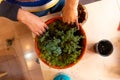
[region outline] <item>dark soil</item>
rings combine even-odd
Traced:
[[[84,9],[80,3],[78,6],[78,22],[81,23],[85,20],[86,13],[85,13]]]
[[[112,53],[113,49],[113,48],[112,44],[108,41],[101,41],[98,45],[98,50],[101,55],[106,56],[110,55]]]

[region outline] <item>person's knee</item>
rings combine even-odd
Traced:
[[[65,2],[65,0],[59,0],[59,1],[56,5],[51,8],[50,9],[50,13],[53,13],[61,11],[64,6]]]
[[[50,10],[44,10],[42,11],[38,12],[34,12],[32,13],[40,17],[43,16],[47,15],[49,11]]]

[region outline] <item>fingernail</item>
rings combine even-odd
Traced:
[[[49,28],[47,28],[46,30],[47,32]]]
[[[48,25],[47,27],[46,25],[46,29],[49,29]]]
[[[46,33],[46,32],[45,30],[42,34],[42,35]]]

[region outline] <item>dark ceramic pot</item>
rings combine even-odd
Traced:
[[[113,47],[112,43],[108,40],[103,40],[99,41],[98,43],[96,43],[94,47],[96,52],[103,56],[109,56],[113,51]]]

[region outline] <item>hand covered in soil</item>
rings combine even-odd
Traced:
[[[71,24],[72,23],[73,25],[74,22],[78,22],[78,13],[77,8],[78,4],[78,0],[67,0],[62,12],[63,21],[66,23]]]
[[[30,30],[34,33],[39,36],[41,34],[43,34],[48,27],[47,26],[40,18],[29,12],[25,11],[21,9],[19,9],[17,19],[18,17],[18,20],[27,25]]]

